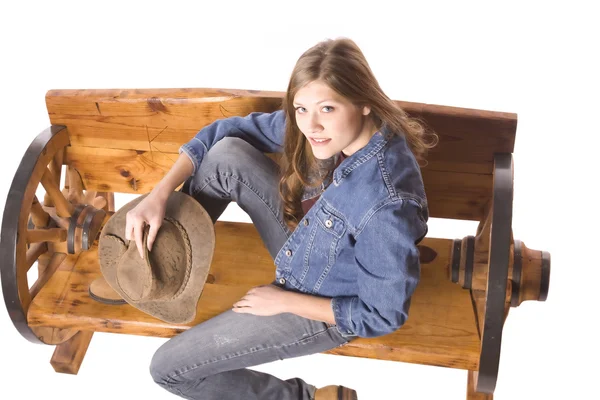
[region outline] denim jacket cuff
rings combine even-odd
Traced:
[[[351,310],[352,302],[357,298],[353,297],[335,297],[331,299],[331,303],[338,331],[342,336],[346,336],[355,335],[355,334],[351,327]]]
[[[179,154],[184,153],[189,157],[193,164],[193,171],[191,177],[195,175],[200,165],[204,154],[199,154],[201,153],[197,150],[201,150],[196,147],[198,146],[194,146],[189,142],[182,145],[179,150]],[[204,148],[204,145],[199,141],[198,141],[201,147]]]

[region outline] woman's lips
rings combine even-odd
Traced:
[[[327,144],[332,140],[330,139],[326,139],[317,141],[314,139],[309,137],[309,139],[310,143],[314,146],[322,146]]]

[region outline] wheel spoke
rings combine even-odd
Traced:
[[[29,229],[27,232],[28,243],[51,242],[65,242],[67,239],[67,230],[63,228],[51,228],[49,229]]]
[[[68,192],[67,199],[71,202],[80,203],[83,199],[83,183],[79,174],[72,166],[67,166],[67,178],[69,182]]]
[[[30,213],[31,213],[31,217],[32,221],[36,227],[46,227],[50,220],[50,216],[43,208],[36,196],[34,196]]]
[[[58,215],[62,217],[69,217],[73,214],[74,210],[74,206],[64,197],[59,187],[52,174],[47,167],[42,177],[41,182],[50,197],[55,204]]]
[[[58,215],[56,209],[53,207],[43,207],[43,209],[50,217],[56,224],[57,226],[66,230],[68,230],[70,223],[69,218],[62,217]]]
[[[26,254],[26,263],[22,266],[26,269],[23,272],[27,273],[31,267],[37,260],[41,255],[48,251],[48,247],[46,242],[34,243],[27,251]]]
[[[45,269],[41,272],[36,281],[31,287],[30,293],[32,300],[38,294],[40,290],[47,282],[54,273],[58,268],[65,258],[67,254],[61,253],[54,253]]]
[[[83,203],[86,204],[91,204],[93,200],[97,197],[97,191],[93,191],[89,190],[91,191],[86,191],[85,195],[83,199]]]
[[[59,150],[54,156],[50,162],[48,168],[55,181],[60,185],[61,178],[62,172],[62,167],[64,155],[64,152]],[[49,206],[54,206],[54,202],[49,193],[46,193],[44,197],[44,205]]]

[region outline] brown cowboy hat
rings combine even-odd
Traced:
[[[170,323],[189,323],[195,318],[197,303],[204,287],[212,260],[215,244],[214,226],[210,217],[200,203],[184,192],[174,191],[168,199],[164,218],[152,247],[152,251],[148,251],[147,244],[148,226],[144,230],[143,238],[144,248],[144,259],[140,257],[135,240],[125,240],[126,214],[148,195],[143,195],[124,205],[107,221],[100,234],[98,245],[98,252],[101,272],[108,285],[129,304],[153,316]]]

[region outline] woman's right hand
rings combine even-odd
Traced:
[[[141,259],[144,259],[143,238],[143,234],[146,223],[149,226],[149,230],[147,242],[149,252],[150,251],[163,220],[166,210],[167,197],[152,192],[133,208],[126,213],[126,222],[125,235],[127,240],[135,240]]]

